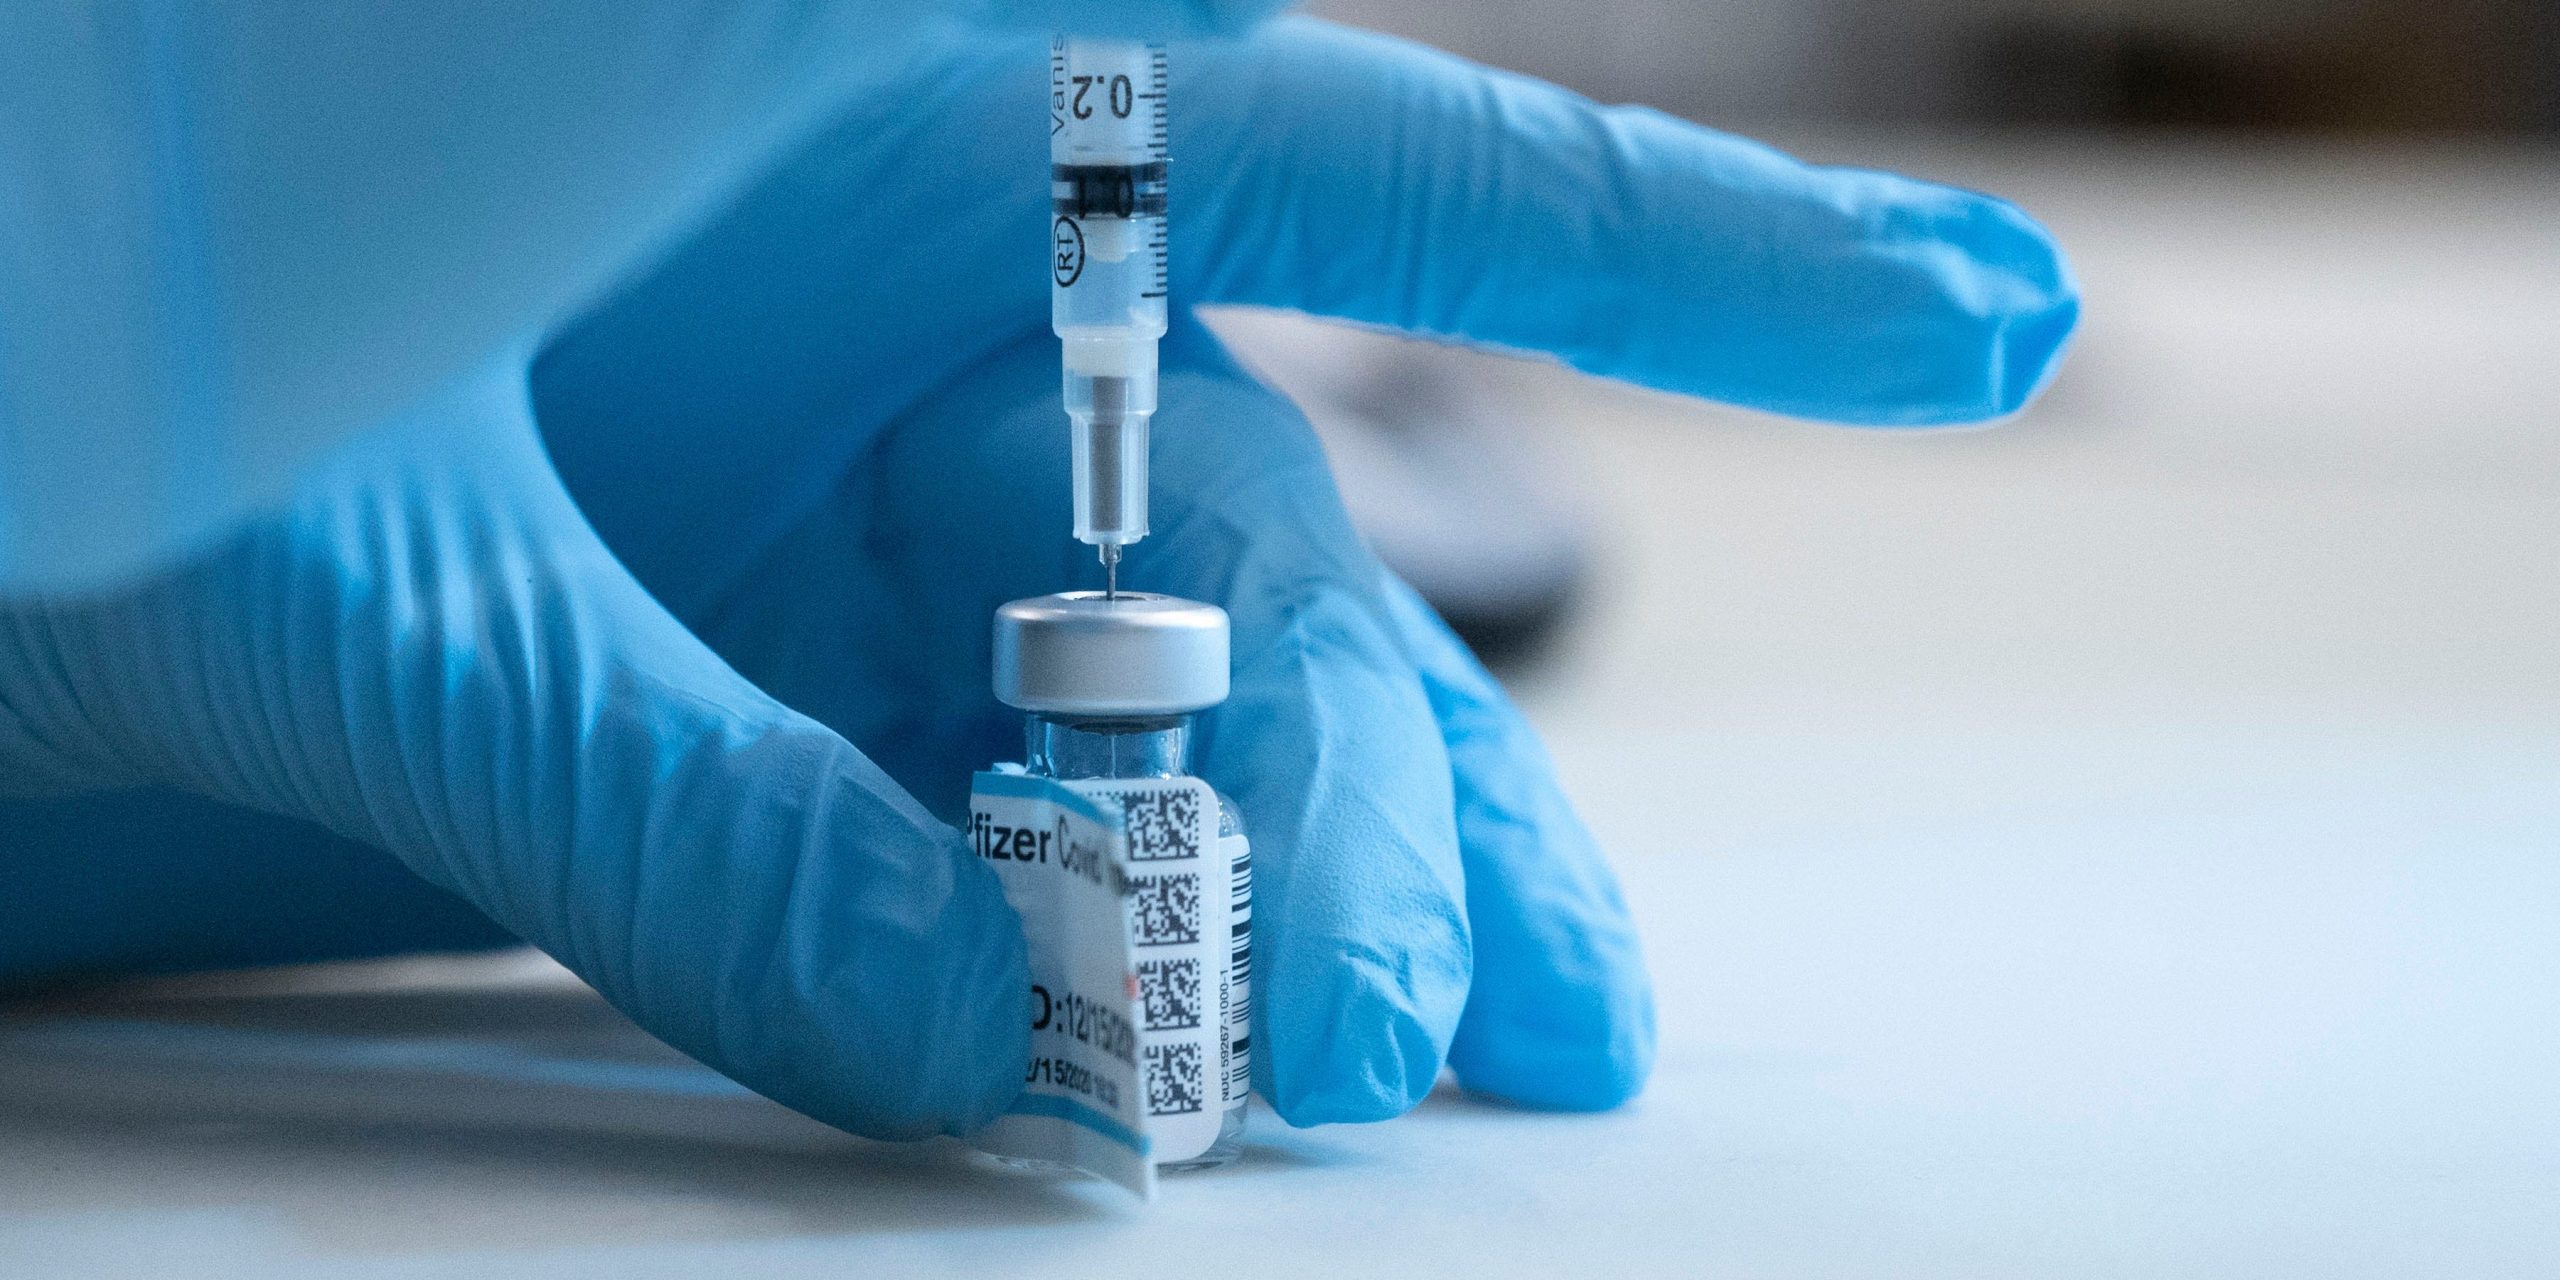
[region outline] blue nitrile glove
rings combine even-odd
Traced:
[[[466,0],[419,6],[314,0],[95,0],[78,4],[0,4],[0,592],[71,589],[138,572],[220,534],[341,441],[411,407],[499,351],[524,352],[847,100],[897,78],[914,45],[964,19],[1021,29],[1201,33],[1242,27],[1283,0]]]
[[[1047,307],[1041,44],[955,38],[909,60],[653,273],[554,342],[533,372],[495,362],[301,486],[291,506],[150,588],[81,607],[20,608],[0,622],[0,769],[68,784],[152,783],[288,816],[255,818],[162,789],[0,810],[20,841],[0,867],[0,966],[20,973],[232,962],[495,940],[489,920],[548,949],[657,1034],[785,1102],[867,1134],[962,1127],[1008,1100],[1024,1060],[1019,942],[993,883],[949,830],[972,769],[1019,752],[1018,719],[988,697],[988,614],[1001,600],[1093,582],[1091,551],[1068,540],[1064,426]],[[1174,292],[1183,301],[1275,304],[1560,356],[1588,371],[1816,418],[1911,424],[1976,420],[2016,409],[2051,370],[2076,306],[2051,242],[2001,202],[1875,174],[1807,169],[1761,147],[1314,22],[1288,21],[1244,42],[1175,50]],[[1468,1087],[1535,1106],[1608,1107],[1640,1087],[1652,1053],[1648,988],[1618,892],[1516,711],[1432,617],[1359,546],[1304,422],[1186,321],[1168,339],[1154,463],[1156,534],[1132,550],[1123,582],[1223,603],[1235,617],[1235,695],[1212,719],[1203,772],[1240,800],[1257,849],[1257,1086],[1290,1122],[1381,1119],[1416,1103],[1446,1059]],[[297,818],[391,850],[415,878]]]

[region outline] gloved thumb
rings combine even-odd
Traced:
[[[863,1135],[903,1138],[973,1127],[1012,1099],[1028,1052],[1024,942],[991,872],[848,741],[756,690],[650,599],[586,526],[540,452],[518,373],[476,377],[309,478],[286,508],[187,568],[106,600],[0,609],[0,773],[174,783],[235,803],[308,819],[382,847],[565,963],[650,1032],[777,1100]]]

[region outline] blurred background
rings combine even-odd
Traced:
[[[1735,0],[1603,0],[1577,6],[1506,0],[1437,5],[1416,0],[1318,0],[1313,11],[1556,80],[1604,100],[1641,101],[1696,118],[1946,127],[2031,125],[2228,131],[2415,132],[2523,136],[2560,128],[2560,11],[2528,0],[1956,0],[1921,6],[1878,0],[1813,0],[1776,6]]]

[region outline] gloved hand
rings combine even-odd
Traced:
[[[951,831],[971,769],[1018,752],[1017,720],[987,695],[989,611],[1002,600],[1092,581],[1090,552],[1066,540],[1065,438],[1046,308],[1041,44],[955,37],[916,54],[655,270],[558,338],[533,370],[495,358],[302,482],[288,507],[150,586],[86,604],[21,605],[0,614],[0,779],[147,790],[2,808],[0,969],[18,974],[230,963],[529,938],[673,1045],[818,1118],[884,1137],[965,1128],[1010,1100],[1026,1053],[1019,934],[992,881]],[[1314,22],[1285,21],[1246,41],[1175,49],[1173,224],[1176,299],[1283,306],[1557,356],[1591,372],[1804,416],[1879,424],[1969,421],[2014,410],[2047,375],[2075,318],[2073,286],[2044,234],[1999,201],[1875,174],[1807,169],[1761,147]],[[1257,839],[1257,1089],[1292,1123],[1379,1119],[1413,1106],[1446,1060],[1467,1087],[1538,1107],[1608,1107],[1641,1087],[1653,1046],[1649,992],[1620,895],[1517,712],[1432,617],[1359,546],[1305,424],[1186,320],[1168,340],[1154,463],[1156,534],[1131,551],[1123,583],[1224,603],[1235,619],[1234,697],[1211,718],[1203,773],[1238,800]]]
[[[202,546],[343,440],[425,400],[466,368],[504,351],[522,353],[841,103],[895,79],[916,42],[962,18],[1027,31],[1194,33],[1238,30],[1283,0],[563,0],[382,5],[306,0],[0,4],[0,592],[83,588]]]

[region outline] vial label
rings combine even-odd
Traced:
[[[1219,837],[1217,794],[1195,777],[1126,780],[1075,780],[1066,785],[1119,814],[1124,834],[1128,882],[1127,917],[1140,996],[1137,1038],[1146,1128],[1155,1161],[1170,1163],[1193,1159],[1210,1149],[1229,1106],[1242,1102],[1249,1085],[1250,864],[1242,837]]]
[[[1112,808],[1054,781],[1018,773],[984,772],[974,778],[968,839],[974,853],[993,868],[1024,927],[1032,982],[1029,1004],[1032,1046],[1023,1092],[998,1120],[968,1136],[971,1144],[998,1156],[1072,1166],[1151,1197],[1158,1158],[1141,1055],[1140,987],[1131,937],[1123,817]]]

